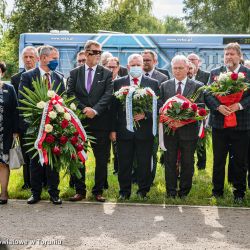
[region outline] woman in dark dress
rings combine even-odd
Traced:
[[[7,203],[8,197],[8,187],[9,177],[10,171],[8,166],[9,160],[9,151],[12,145],[13,138],[17,136],[18,120],[17,103],[17,99],[15,91],[13,86],[5,83],[2,80],[4,74],[6,70],[6,66],[5,66],[4,62],[0,62],[0,180],[1,188],[0,205]]]

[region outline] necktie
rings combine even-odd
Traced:
[[[178,82],[178,87],[176,93],[176,94],[180,94],[181,95],[182,94],[182,90],[181,86],[182,82]]]
[[[133,78],[134,85],[138,85],[138,83],[139,79],[137,78]]]
[[[48,87],[49,90],[51,87],[50,77],[50,73],[45,73],[45,81]]]
[[[149,76],[149,73],[146,73],[145,76]]]
[[[87,85],[87,92],[89,93],[91,88],[92,80],[92,71],[93,69],[92,68],[88,68],[88,72]]]

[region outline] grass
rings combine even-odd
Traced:
[[[217,199],[211,198],[212,184],[212,166],[213,162],[212,149],[208,147],[207,152],[207,166],[205,170],[195,170],[193,181],[193,186],[191,192],[185,200],[177,198],[175,199],[165,198],[165,186],[164,169],[158,162],[156,178],[153,186],[148,195],[149,197],[147,201],[139,200],[136,195],[137,186],[133,184],[132,190],[132,194],[129,202],[158,204],[193,205],[206,205],[229,206],[236,206],[233,201],[232,186],[225,180],[224,198]],[[29,190],[22,190],[21,188],[23,184],[22,169],[11,171],[9,187],[9,194],[10,198],[21,199],[27,199],[31,193]],[[108,177],[109,189],[104,191],[104,196],[111,202],[116,202],[118,197],[119,186],[117,178],[117,175],[113,175],[112,162],[109,166],[109,172]],[[87,163],[86,174],[87,196],[87,200],[93,200],[91,190],[94,184],[94,168],[95,162],[92,153],[90,153]],[[60,191],[60,196],[67,201],[67,198],[75,194],[75,190],[69,187],[69,175],[61,179],[59,187]],[[250,191],[248,190],[246,194],[246,198],[244,202],[241,206],[250,207]],[[41,198],[48,200],[49,196],[46,190],[43,190]],[[61,177],[64,175],[61,172]]]

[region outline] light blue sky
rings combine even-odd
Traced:
[[[182,9],[183,7],[183,0],[153,0],[153,13],[156,17],[161,18],[162,18],[167,15],[171,16],[182,17],[183,15]],[[9,13],[12,10],[14,2],[14,0],[8,0],[7,3],[8,6],[7,9]]]

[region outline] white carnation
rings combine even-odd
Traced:
[[[45,127],[45,132],[49,133],[53,131],[53,126],[49,124],[46,124]]]
[[[245,77],[245,75],[241,72],[238,73],[238,78],[240,79],[244,79]]]
[[[49,116],[51,119],[55,119],[57,117],[57,113],[55,111],[51,111],[49,112]]]
[[[71,115],[69,113],[65,113],[64,116],[65,119],[69,121],[71,120]]]
[[[221,73],[218,78],[218,81],[223,81],[228,80],[231,75],[231,72],[229,76],[227,73]]]
[[[51,90],[48,90],[47,95],[47,96],[51,98],[55,97],[56,94],[55,91]]]
[[[62,113],[64,113],[64,109],[61,105],[57,104],[56,103],[55,107],[57,111],[57,112]]]
[[[36,107],[37,105],[37,108],[41,109],[45,109],[44,108],[46,105],[47,104],[43,101],[39,101],[41,102],[37,103]]]
[[[70,104],[70,109],[75,111],[76,109],[76,105],[73,103]]]

